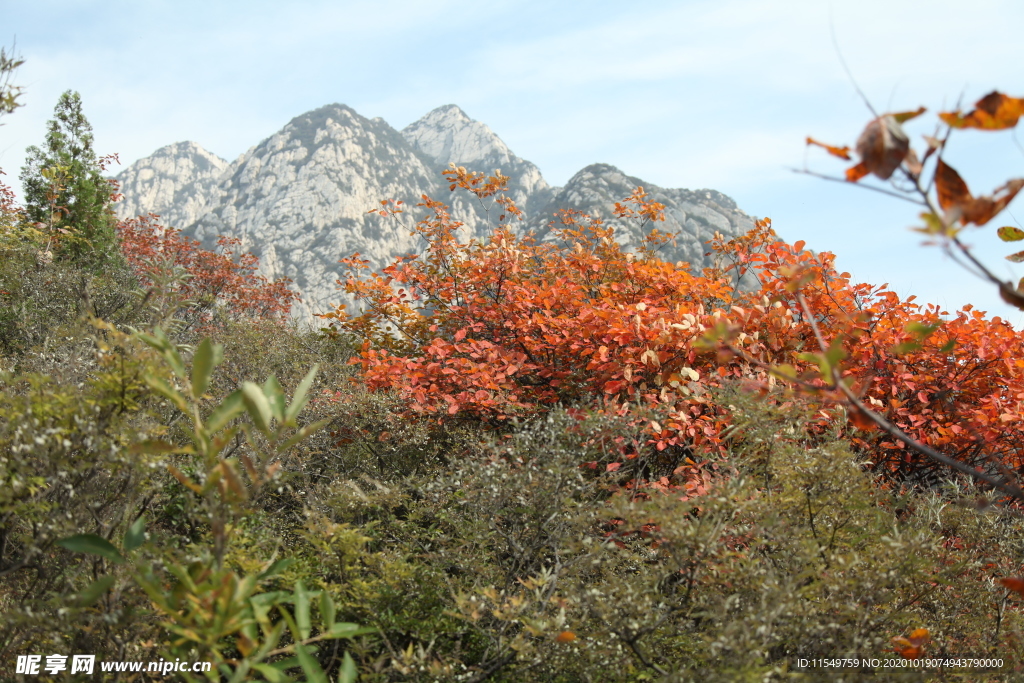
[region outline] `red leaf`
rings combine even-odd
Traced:
[[[1005,577],[996,580],[1004,587],[1019,594],[1024,595],[1024,579],[1016,577]]]

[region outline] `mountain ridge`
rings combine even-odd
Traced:
[[[336,284],[342,270],[336,261],[357,251],[379,269],[401,255],[419,252],[424,245],[407,225],[368,214],[384,198],[398,199],[413,208],[424,194],[449,203],[452,217],[463,223],[462,238],[485,238],[492,226],[488,210],[472,197],[450,192],[442,173],[451,164],[491,174],[497,169],[511,177],[508,194],[527,215],[522,231],[534,230],[541,240],[549,235],[548,223],[557,209],[570,208],[594,213],[616,229],[616,240],[629,250],[638,247],[641,236],[636,226],[613,216],[610,208],[641,184],[654,200],[666,204],[666,221],[659,230],[679,233],[674,244],[664,246],[664,260],[686,262],[697,268],[707,265],[704,242],[716,232],[736,237],[754,225],[752,218],[738,209],[734,201],[718,191],[663,188],[626,174],[610,164],[592,164],[581,169],[562,188],[549,185],[535,164],[518,156],[485,124],[471,118],[456,104],[439,106],[399,131],[380,118],[367,119],[345,104],[333,103],[302,113],[230,163],[193,142],[173,143],[128,166],[118,176],[126,200],[115,205],[119,219],[155,212],[168,224],[212,247],[219,234],[239,238],[243,247],[260,257],[262,274],[271,279],[290,277],[304,300],[296,309],[297,318],[308,320],[340,303],[355,303]],[[403,214],[410,223],[414,212]]]

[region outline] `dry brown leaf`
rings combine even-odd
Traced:
[[[909,140],[896,118],[891,115],[882,115],[868,124],[857,141],[856,150],[868,171],[883,180],[889,179],[907,155],[909,150]]]

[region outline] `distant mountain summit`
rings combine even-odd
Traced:
[[[753,226],[753,220],[737,208],[732,199],[712,190],[661,189],[604,163],[583,168],[563,188],[551,187],[534,164],[515,155],[489,127],[468,117],[457,105],[440,106],[399,132],[380,118],[367,119],[345,105],[331,104],[300,115],[230,164],[193,142],[176,143],[132,164],[118,175],[125,199],[116,206],[119,218],[158,213],[164,222],[211,246],[220,234],[240,238],[243,247],[260,257],[262,274],[270,278],[291,277],[304,300],[295,313],[304,320],[339,303],[353,303],[335,284],[342,272],[337,260],[358,252],[379,269],[400,255],[421,252],[425,244],[408,229],[418,216],[414,207],[424,193],[450,204],[452,217],[464,223],[464,238],[485,237],[495,221],[474,197],[450,193],[441,173],[450,163],[491,174],[497,169],[510,177],[510,195],[527,214],[522,230],[534,229],[544,239],[553,213],[562,208],[578,209],[597,215],[616,228],[618,241],[629,249],[637,246],[641,236],[633,225],[613,218],[611,207],[642,184],[654,200],[666,204],[666,223],[657,225],[662,231],[679,232],[675,243],[663,246],[662,257],[669,261],[686,261],[699,268],[706,264],[704,243],[717,231],[727,236],[739,235]],[[366,213],[385,198],[403,200],[408,208],[404,225]]]
[[[119,217],[124,218],[155,213],[161,215],[165,224],[182,228],[195,222],[213,206],[219,198],[216,184],[230,164],[194,142],[179,142],[159,149],[151,155],[133,163],[117,176],[124,199],[116,205]]]

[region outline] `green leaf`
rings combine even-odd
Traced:
[[[244,411],[245,407],[241,390],[236,390],[223,399],[219,405],[211,412],[206,421],[205,426],[210,433],[214,434],[222,429],[225,425]]]
[[[253,659],[260,660],[265,658],[269,652],[275,649],[285,628],[285,623],[279,620],[270,630],[264,639],[264,641]],[[267,632],[268,627],[264,627],[264,632]],[[282,667],[280,670],[284,670]]]
[[[279,382],[273,374],[268,377],[263,386],[263,393],[267,399],[269,405],[273,416],[278,422],[283,422],[285,413],[285,397],[284,392]]]
[[[144,378],[145,383],[156,392],[171,401],[174,406],[181,412],[188,413],[188,404],[184,396],[162,378],[150,375],[146,375]]]
[[[277,448],[278,453],[283,453],[293,446],[305,439],[309,436],[330,423],[330,419],[324,419],[303,427],[294,434]]]
[[[273,577],[279,574],[295,563],[296,560],[289,558],[283,558],[275,561],[271,564],[258,575],[258,580],[263,581]]]
[[[124,563],[125,559],[111,543],[99,536],[92,534],[79,534],[56,541],[56,545],[60,546],[73,552],[92,554],[97,555],[116,563]]]
[[[344,655],[343,661],[339,671],[338,683],[355,683],[358,676],[358,672],[354,661],[349,652],[346,651]]]
[[[329,631],[333,626],[335,622],[336,610],[333,600],[327,590],[322,590],[319,602],[319,610],[322,623],[322,631]]]
[[[905,330],[919,339],[923,339],[930,335],[942,326],[942,322],[930,323],[925,323],[914,321],[906,323]]]
[[[137,337],[145,343],[158,351],[164,351],[165,345],[163,341],[153,336],[146,333],[138,332]]]
[[[270,427],[271,417],[271,409],[266,397],[259,386],[251,382],[244,382],[242,389],[242,398],[248,413],[258,429],[268,435],[271,431]]]
[[[266,664],[253,664],[253,668],[261,674],[270,683],[290,683],[295,680],[283,673],[279,668]]]
[[[372,634],[378,632],[376,628],[372,627],[364,627],[354,623],[342,622],[336,622],[325,634],[329,639],[346,638],[352,638],[364,635]]]
[[[184,364],[178,351],[174,344],[168,338],[161,328],[158,327],[154,329],[154,336],[159,340],[160,348],[162,354],[174,373],[183,381],[187,377]]]
[[[129,448],[129,453],[134,455],[141,454],[148,454],[155,455],[173,453],[190,453],[194,452],[194,448],[187,446],[183,447],[160,440],[149,440],[133,444]]]
[[[78,607],[87,607],[94,604],[111,588],[115,581],[113,576],[108,575],[99,578],[87,587],[77,596],[76,600]]]
[[[940,217],[934,213],[930,212],[924,212],[919,215],[925,222],[925,227],[917,229],[920,232],[933,235],[946,233],[948,228]]]
[[[953,339],[948,340],[940,349],[940,353],[948,354],[953,351],[956,345],[956,341]]]
[[[327,683],[327,677],[317,661],[307,650],[301,643],[296,643],[295,648],[298,659],[304,673],[306,674],[308,683]]]
[[[785,380],[795,380],[798,375],[795,367],[789,364],[783,364],[772,367],[771,372],[778,377]]]
[[[308,392],[313,382],[318,371],[318,364],[315,364],[300,383],[296,390],[291,403],[285,412],[284,421],[291,424],[308,402]]]
[[[197,348],[193,356],[191,378],[193,394],[197,401],[205,392],[216,363],[216,356],[215,347],[209,338],[204,338]],[[222,346],[220,350],[222,356]]]
[[[997,229],[997,234],[1002,241],[1008,242],[1024,240],[1024,230],[1013,226],[1004,226]]]
[[[124,552],[128,553],[141,546],[145,541],[145,522],[144,517],[140,516],[128,529],[124,537],[122,545]]]
[[[301,580],[295,583],[294,595],[295,613],[295,618],[301,640],[309,639],[311,630],[310,605],[310,595]]]

